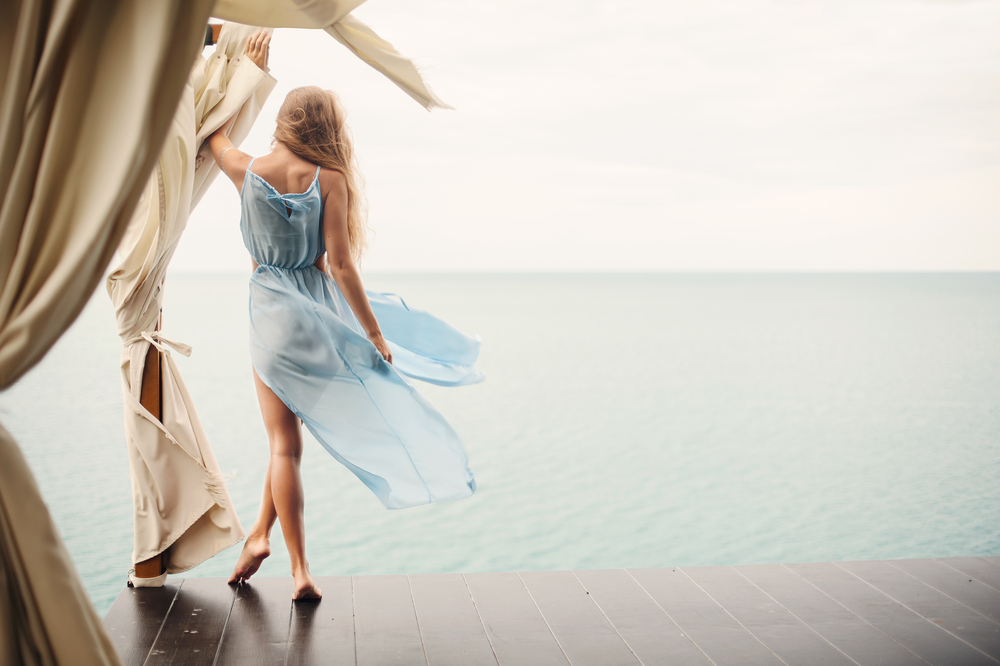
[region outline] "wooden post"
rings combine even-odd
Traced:
[[[150,345],[146,356],[141,385],[140,404],[158,419],[162,419],[162,405],[161,354],[155,346]],[[163,567],[161,553],[153,557],[134,565],[136,578],[154,578],[161,575]]]
[[[205,47],[216,44],[218,41],[222,26],[221,24],[209,24],[206,28],[206,34],[204,44]]]

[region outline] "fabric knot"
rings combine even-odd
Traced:
[[[163,336],[157,331],[150,333],[145,331],[141,333],[141,338],[147,341],[161,352],[169,354],[170,352],[166,345],[168,345],[181,354],[188,357],[192,354],[192,347],[186,344],[170,340]]]
[[[301,201],[278,194],[267,194],[266,197],[269,201],[276,200],[281,202],[286,208],[299,211],[309,211],[309,206]]]

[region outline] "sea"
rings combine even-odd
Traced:
[[[401,295],[411,307],[428,310],[482,340],[483,384],[457,388],[419,386],[464,438],[479,488],[470,499],[392,512],[307,435],[303,472],[306,495],[307,555],[314,575],[335,575],[588,569],[1000,554],[1000,273],[876,274],[369,274],[365,286]],[[18,440],[96,608],[104,614],[125,584],[132,550],[131,496],[119,372],[121,348],[108,295],[100,287],[80,317],[38,366],[0,397],[0,420]],[[191,358],[176,356],[246,529],[254,522],[269,453],[250,373],[246,274],[169,274],[166,284],[163,335],[194,346]],[[288,576],[289,560],[278,527],[260,576]],[[228,576],[239,553],[234,546],[185,576]]]

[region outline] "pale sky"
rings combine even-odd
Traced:
[[[252,154],[267,152],[277,109],[289,88],[317,84],[342,95],[367,184],[371,223],[377,232],[363,268],[379,271],[1000,270],[1000,0],[731,0],[599,2],[568,0],[500,2],[369,0],[355,14],[419,65],[436,93],[457,110],[428,112],[321,31],[276,30],[270,64],[278,85],[243,148]],[[246,271],[249,262],[240,238],[238,196],[229,181],[220,177],[192,216],[171,268],[186,271]]]

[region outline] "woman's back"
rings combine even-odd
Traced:
[[[245,245],[255,261],[260,265],[286,269],[300,269],[314,264],[325,251],[323,235],[323,195],[320,179],[321,168],[299,158],[279,160],[273,153],[250,162],[241,187],[241,230]]]
[[[303,192],[310,186],[316,174],[317,165],[299,157],[288,151],[281,151],[281,154],[274,152],[263,155],[253,161],[253,171],[276,189],[279,193],[284,194]]]

